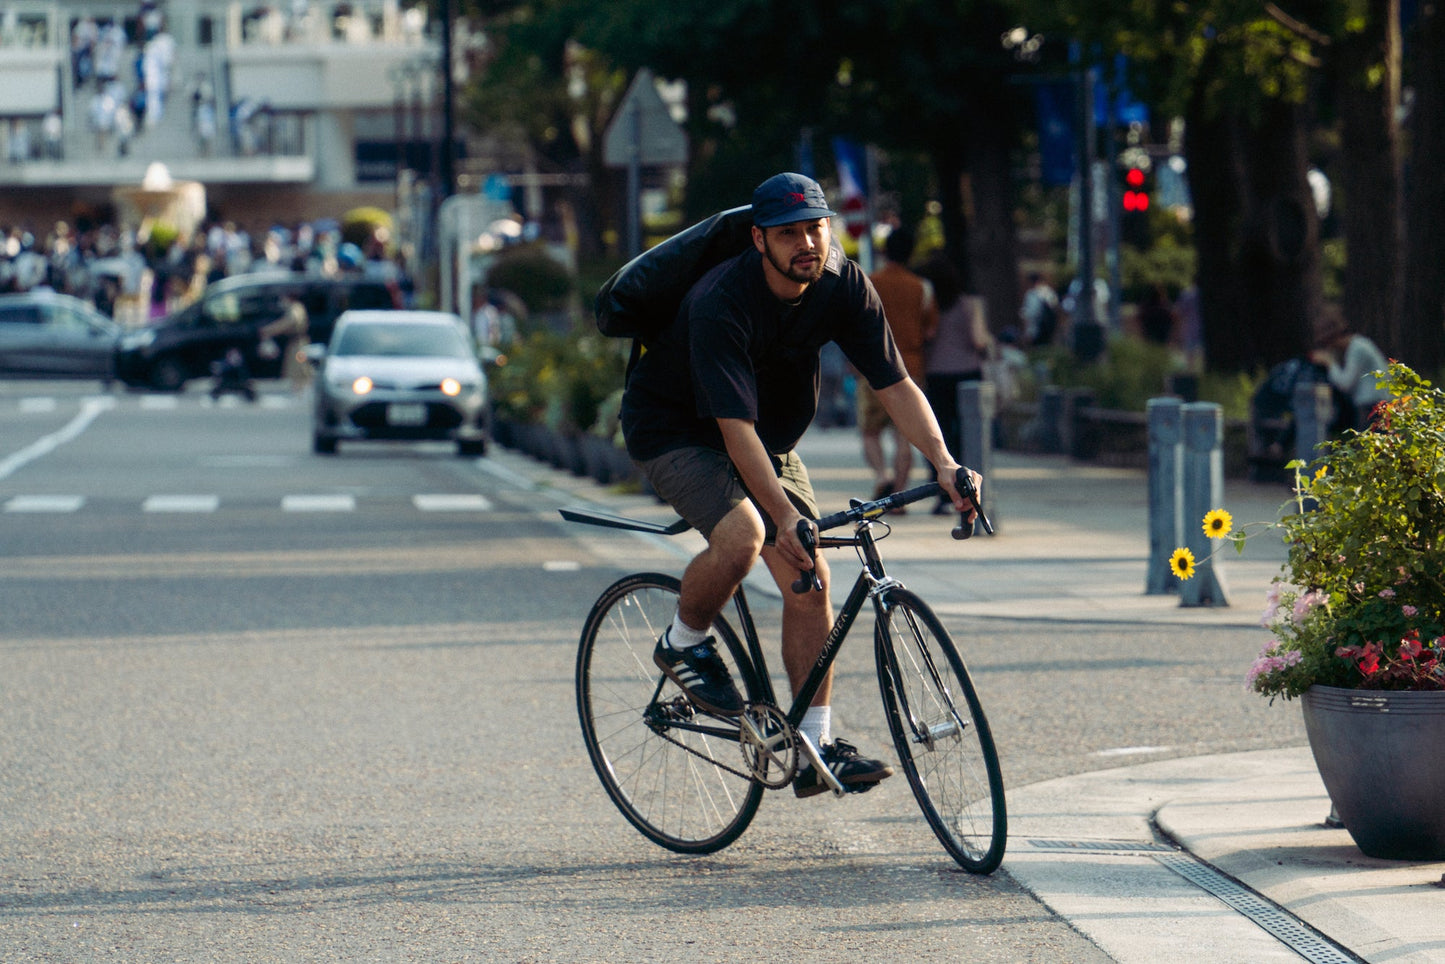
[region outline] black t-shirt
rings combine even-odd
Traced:
[[[710,270],[689,292],[672,324],[652,341],[631,372],[620,412],[629,455],[642,462],[680,447],[700,445],[726,451],[716,418],[752,420],[767,451],[778,455],[792,450],[811,422],[817,409],[821,347],[833,340],[873,388],[885,388],[907,377],[875,289],[855,262],[844,259],[839,281],[824,290],[812,284],[797,304],[782,303],[766,285],[760,252],[750,249]],[[813,311],[809,298],[828,298],[828,303]]]

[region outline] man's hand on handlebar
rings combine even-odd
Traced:
[[[951,463],[938,467],[938,482],[951,501],[954,509],[962,514],[964,522],[973,523],[979,513],[974,499],[970,499],[966,487],[959,487],[957,474],[961,469],[967,473],[967,477],[971,482],[975,496],[981,500],[982,475],[970,469],[964,469],[956,463]]]
[[[788,564],[801,571],[811,571],[815,565],[813,556],[803,544],[798,528],[800,524],[807,525],[813,536],[815,545],[817,531],[815,525],[795,511],[790,518],[776,520],[777,530],[774,544]]]

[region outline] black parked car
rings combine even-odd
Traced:
[[[211,376],[213,363],[222,360],[230,348],[240,349],[251,376],[261,378],[280,377],[282,360],[277,353],[260,351],[260,328],[283,317],[290,297],[298,298],[308,313],[310,341],[324,344],[328,340],[337,317],[348,308],[393,309],[402,307],[397,286],[378,280],[362,278],[329,279],[291,272],[232,276],[208,286],[200,301],[122,336],[116,360],[116,376],[127,385],[169,391],[180,390],[189,379]]]
[[[76,298],[48,290],[0,296],[0,377],[97,378],[108,384],[112,380],[120,327],[89,304]]]

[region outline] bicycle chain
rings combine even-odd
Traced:
[[[663,739],[708,762],[720,769],[748,780],[758,780],[751,772],[745,772],[723,763],[706,753],[699,751],[664,733],[658,733]]]
[[[752,781],[759,783],[770,789],[778,789],[762,779],[750,770],[745,771],[723,763],[709,753],[705,753],[686,744],[653,727],[654,732],[668,742],[728,773]],[[742,741],[739,737],[738,744],[742,747]],[[780,785],[786,786],[787,782]],[[796,775],[796,765],[794,769]]]

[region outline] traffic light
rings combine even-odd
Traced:
[[[1120,237],[1126,243],[1140,249],[1150,247],[1149,215],[1150,199],[1147,182],[1148,177],[1144,167],[1131,165],[1125,169],[1122,197],[1122,213],[1120,219]]]
[[[1145,185],[1146,175],[1143,169],[1136,167],[1131,167],[1126,170],[1124,179],[1125,185],[1123,196],[1123,208],[1125,212],[1147,212],[1150,202],[1149,195]]]

